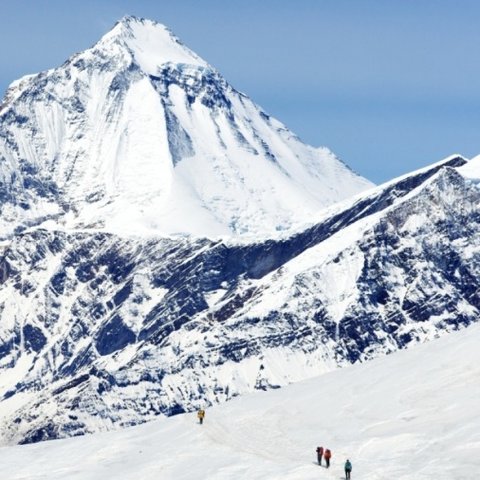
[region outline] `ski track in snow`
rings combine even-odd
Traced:
[[[257,393],[208,409],[204,425],[199,425],[194,414],[181,415],[118,431],[24,446],[5,447],[0,450],[3,477],[12,480],[98,480],[108,478],[120,480],[163,480],[234,479],[283,480],[343,479],[343,462],[349,457],[353,464],[352,479],[383,480],[387,479],[410,480],[457,480],[470,479],[479,466],[480,430],[480,349],[480,325],[475,325],[428,344],[339,370],[277,390]],[[315,448],[318,444],[330,448],[333,454],[330,471],[316,464]]]

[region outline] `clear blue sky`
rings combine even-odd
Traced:
[[[0,59],[0,91],[4,91],[9,83],[22,75],[57,66],[72,54],[91,46],[125,14],[147,17],[167,25],[191,48],[219,70],[235,88],[245,93],[311,145],[326,145],[356,171],[378,183],[437,161],[453,153],[473,156],[480,152],[480,2],[472,0],[134,0],[1,0]]]

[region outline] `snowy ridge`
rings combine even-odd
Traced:
[[[126,17],[90,49],[73,56],[58,68],[27,77],[12,84],[0,109],[1,209],[0,222],[3,237],[50,219],[67,228],[93,228],[126,233],[189,234],[212,237],[236,234],[271,234],[305,220],[321,208],[369,188],[372,184],[354,173],[325,148],[314,148],[304,144],[282,124],[269,116],[244,95],[232,88],[218,72],[181,43],[166,27],[148,20]]]
[[[479,351],[480,328],[476,325],[441,339],[367,363],[346,368],[274,391],[257,393],[208,409],[205,422],[200,428],[194,414],[185,414],[118,431],[78,438],[0,449],[3,476],[11,480],[47,478],[51,479],[102,480],[107,477],[125,480],[134,478],[176,480],[216,479],[221,480],[253,479],[264,480],[326,480],[342,478],[344,461],[349,457],[353,464],[352,478],[379,480],[390,478],[401,480],[467,480],[478,467],[478,456],[480,421]],[[316,465],[315,449],[318,444],[332,448],[333,456],[330,471]]]
[[[229,399],[256,390],[275,388],[353,363],[361,362],[428,340],[478,321],[480,264],[479,188],[460,173],[469,164],[462,157],[455,157],[368,193],[314,226],[282,238],[260,242],[228,242],[189,238],[121,237],[103,232],[68,232],[33,229],[6,244],[0,267],[2,274],[1,377],[4,398],[0,403],[4,443],[23,443],[108,430],[152,420],[159,414],[171,415]]]

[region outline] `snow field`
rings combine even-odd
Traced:
[[[198,424],[194,413],[164,419],[120,431],[24,446],[4,447],[0,452],[3,475],[10,480],[36,480],[45,479],[98,480],[108,478],[123,480],[274,479],[304,480],[343,478],[343,462],[349,457],[353,464],[352,479],[381,480],[385,479],[414,480],[435,479],[460,480],[469,478],[480,465],[480,381],[479,324],[421,346],[369,362],[342,369],[278,390],[257,393],[208,409],[204,425]],[[333,454],[330,471],[316,465],[315,448],[319,445],[330,448]]]

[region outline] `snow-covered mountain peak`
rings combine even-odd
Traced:
[[[146,73],[153,75],[159,75],[161,66],[168,63],[193,65],[204,67],[209,66],[206,62],[182,43],[169,28],[164,25],[151,20],[130,16],[125,16],[96,44],[96,48],[101,47],[109,49],[115,44],[125,46],[133,57],[138,66]]]
[[[0,107],[0,159],[4,160],[0,172],[0,184],[7,185],[0,195],[4,200],[0,229],[5,236],[53,218],[67,228],[99,228],[111,231],[151,231],[164,234],[189,234],[212,237],[236,234],[271,235],[296,223],[307,221],[316,211],[373,186],[370,182],[354,173],[326,148],[314,148],[304,144],[282,124],[268,115],[247,97],[234,89],[217,71],[184,45],[164,26],[149,20],[125,17],[90,49],[74,55],[58,68],[48,70],[13,83]]]

